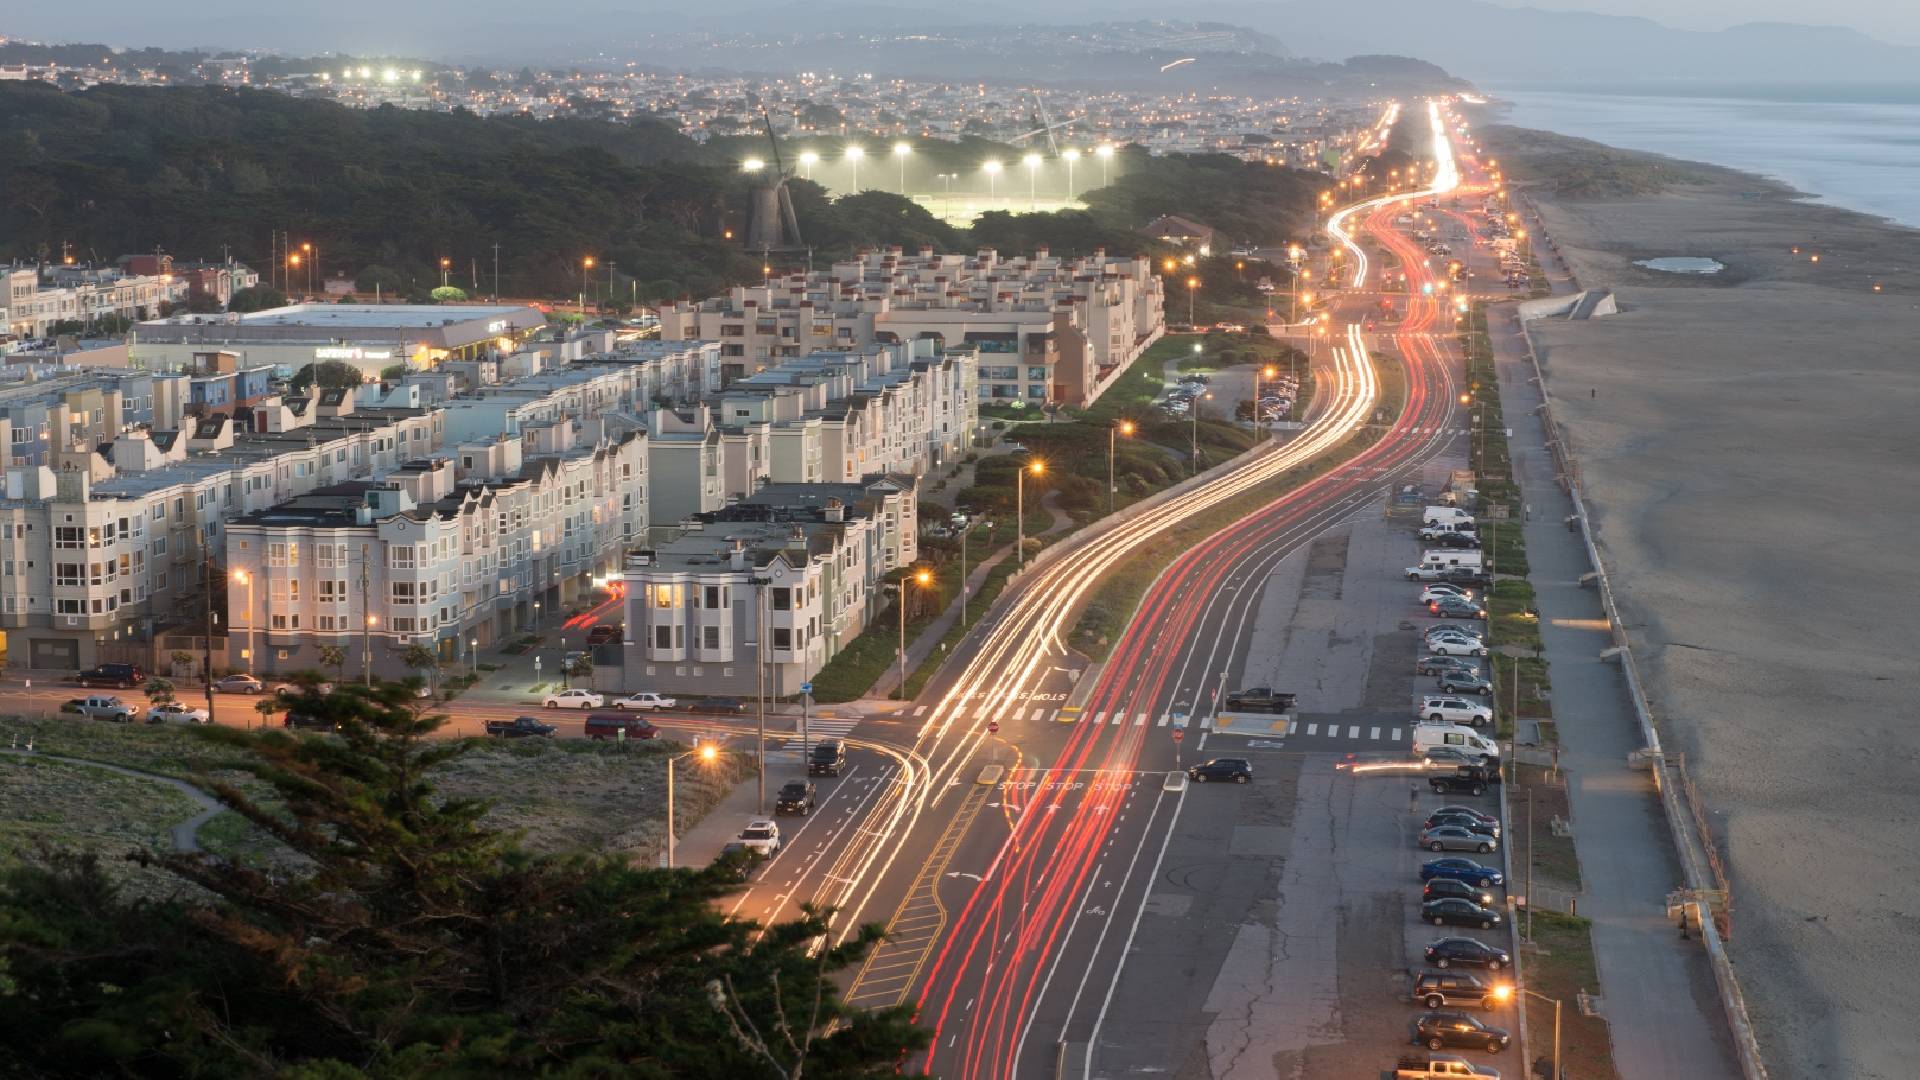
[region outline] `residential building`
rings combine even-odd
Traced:
[[[762,372],[784,360],[823,350],[863,350],[875,344],[930,339],[940,344],[971,345],[981,353],[977,394],[985,401],[1036,406],[1090,404],[1164,331],[1163,283],[1145,257],[1107,257],[1103,251],[1080,259],[1055,258],[1043,248],[1033,256],[1006,259],[988,248],[971,257],[935,254],[929,247],[910,257],[893,247],[836,264],[829,270],[794,274],[696,303],[682,302],[661,309],[662,337],[667,340],[708,340],[720,343],[721,377],[728,383]]]
[[[5,311],[4,333],[36,339],[50,336],[60,323],[97,324],[104,319],[142,320],[160,316],[162,304],[184,301],[189,285],[170,274],[134,275],[115,268],[76,264],[15,266],[0,273],[6,287],[0,305]]]

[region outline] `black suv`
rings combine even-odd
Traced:
[[[1498,766],[1479,764],[1458,764],[1453,775],[1436,775],[1428,777],[1431,790],[1440,794],[1463,792],[1476,796],[1483,795],[1489,786],[1499,784],[1501,780]]]
[[[1465,672],[1450,670],[1440,672],[1437,679],[1437,687],[1444,692],[1489,696],[1492,692],[1492,686],[1486,678],[1475,672]]]
[[[1483,907],[1491,907],[1495,898],[1491,891],[1454,878],[1434,878],[1427,881],[1423,887],[1421,898],[1423,903],[1439,899],[1458,898]]]
[[[1250,782],[1252,775],[1251,763],[1243,759],[1217,758],[1187,768],[1187,776],[1196,783],[1203,783],[1213,781],[1229,781],[1242,784]]]
[[[1471,938],[1459,937],[1449,937],[1436,940],[1425,947],[1424,954],[1427,962],[1438,968],[1461,967],[1485,967],[1496,972],[1512,962],[1509,954],[1499,948]]]
[[[825,775],[838,776],[846,762],[845,750],[839,740],[829,739],[817,743],[811,750],[808,761],[808,775]]]
[[[1510,1038],[1506,1030],[1489,1026],[1470,1014],[1453,1011],[1423,1013],[1416,1022],[1417,1040],[1432,1050],[1461,1046],[1485,1048],[1489,1053],[1498,1053],[1508,1045]]]
[[[73,677],[72,682],[81,687],[110,687],[130,689],[146,681],[146,674],[136,665],[125,663],[105,663],[78,673]]]
[[[1488,1010],[1496,1009],[1506,998],[1472,974],[1444,971],[1425,971],[1416,976],[1412,997],[1430,1009],[1438,1009],[1450,1005],[1472,1005]]]
[[[1286,713],[1295,706],[1296,694],[1275,691],[1267,687],[1252,687],[1238,690],[1228,694],[1226,700],[1226,710],[1233,711],[1276,713]]]
[[[816,804],[816,793],[814,785],[809,782],[796,780],[785,783],[778,793],[775,808],[776,814],[792,813],[804,816],[811,814]]]

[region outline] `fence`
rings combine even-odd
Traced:
[[[1725,948],[1730,927],[1731,899],[1726,866],[1717,849],[1704,803],[1686,772],[1682,754],[1670,762],[1663,753],[1651,705],[1592,530],[1579,473],[1552,412],[1552,402],[1529,326],[1522,322],[1522,337],[1542,400],[1539,412],[1560,485],[1572,502],[1574,514],[1568,525],[1577,525],[1594,572],[1594,579],[1613,640],[1612,656],[1619,662],[1641,733],[1644,757],[1651,765],[1662,808],[1690,891],[1723,897],[1713,919],[1701,925],[1702,936],[1744,1077],[1750,1080],[1765,1080],[1767,1075],[1743,996]]]

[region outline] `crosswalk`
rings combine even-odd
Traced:
[[[1212,730],[1211,717],[1205,716],[1189,719],[1180,714],[1166,712],[1156,713],[1121,710],[1084,710],[1077,707],[1016,706],[991,710],[978,710],[976,716],[963,709],[954,719],[963,721],[996,719],[1005,722],[1024,720],[1033,724],[1048,722],[1089,724],[1112,727],[1190,727],[1201,731]],[[1331,720],[1295,720],[1288,721],[1284,732],[1278,729],[1262,731],[1261,735],[1271,738],[1295,737],[1333,741],[1392,744],[1404,741],[1408,725],[1359,723]],[[927,718],[932,710],[925,704],[911,710],[909,716]]]
[[[812,744],[828,738],[843,738],[860,724],[862,718],[811,718],[807,725],[808,745]],[[803,750],[803,743],[797,731],[782,743],[780,748],[786,750]]]

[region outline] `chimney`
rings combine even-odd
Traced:
[[[729,554],[729,567],[735,571],[743,571],[747,569],[747,556],[745,542],[739,539],[734,539]]]
[[[807,537],[804,529],[798,525],[794,525],[789,530],[786,545],[788,549],[804,551],[807,546]]]
[[[824,519],[829,523],[843,523],[845,519],[845,510],[844,503],[836,498],[829,498],[826,502],[824,510]]]

